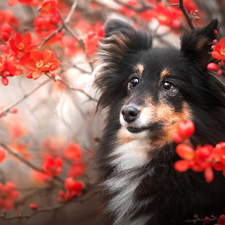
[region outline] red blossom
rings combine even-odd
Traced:
[[[218,69],[218,65],[215,63],[210,63],[207,65],[207,69],[211,71],[217,71]]]
[[[85,42],[87,53],[90,57],[91,56],[95,53],[97,49],[98,41],[104,37],[104,26],[102,25],[96,25],[94,29],[95,30],[90,30],[87,35],[87,39],[86,37]]]
[[[20,62],[16,61],[16,57],[10,54],[7,57],[7,58],[4,56],[0,56],[0,76],[2,76],[2,81],[3,85],[8,85],[8,81],[7,77],[12,76],[18,76],[22,74],[23,72],[23,70],[21,68],[22,64]]]
[[[47,156],[43,165],[43,168],[46,174],[52,176],[56,176],[60,174],[62,169],[63,163],[62,159],[60,157],[54,158],[52,156],[48,156],[48,158]]]
[[[37,209],[37,205],[35,203],[31,203],[30,205],[30,209],[35,210]]]
[[[24,5],[29,5],[34,6],[38,5],[39,0],[8,0],[8,4],[9,6],[13,6],[19,3],[23,4]]]
[[[80,181],[75,181],[72,177],[68,177],[67,179],[66,177],[65,183],[65,187],[67,191],[64,196],[65,201],[69,201],[72,198],[78,196],[80,196],[84,186],[82,182]],[[62,193],[61,196],[62,198]]]
[[[118,12],[127,16],[128,18],[132,18],[135,14],[135,13],[132,9],[125,7],[127,6],[121,5],[118,10]],[[138,0],[129,0],[125,3],[135,8],[139,8],[140,6],[137,1]]]
[[[32,38],[30,32],[26,32],[23,36],[21,34],[17,33],[14,34],[9,42],[9,46],[11,51],[16,55],[18,55],[23,56],[25,52],[32,50],[34,46],[33,46],[32,42]]]
[[[4,148],[0,148],[0,163],[1,163],[5,160],[7,156],[7,152]]]
[[[37,79],[42,75],[43,71],[45,73],[56,70],[60,64],[60,61],[54,57],[56,56],[52,50],[46,50],[42,53],[41,51],[32,51],[24,55],[24,56],[21,60],[23,63],[26,69],[26,74],[28,79],[29,78]]]
[[[42,36],[40,37],[45,38],[47,37],[57,30],[57,29],[62,23],[62,21],[58,14],[56,9],[54,8],[52,8],[47,11],[42,10],[40,14],[40,15],[35,18],[34,23],[35,28],[34,30],[36,34]],[[59,40],[62,40],[62,32],[56,32],[58,33],[47,42],[49,43],[53,43]]]
[[[19,197],[19,193],[16,189],[16,187],[14,183],[12,182],[8,182],[4,185],[3,186],[0,182],[0,209],[4,208],[8,210],[14,208],[14,201]]]
[[[158,21],[160,25],[166,25],[171,26],[174,28],[179,28],[181,25],[181,21],[180,23],[179,19],[182,15],[182,12],[178,10],[177,10],[173,7],[166,7],[165,3],[163,2],[159,2],[157,5],[157,7],[155,9],[151,10],[152,16],[155,17]]]
[[[179,156],[184,159],[189,161],[193,160],[195,156],[195,152],[193,148],[188,145],[184,144],[180,144],[176,147],[176,151]]]
[[[225,60],[225,37],[223,38],[222,38],[218,44],[213,48],[212,57],[219,60]]]
[[[74,160],[81,160],[82,155],[82,151],[80,147],[77,143],[73,142],[74,143],[71,143],[68,147],[64,149],[64,155],[67,159]]]
[[[49,12],[50,10],[55,8],[58,4],[58,0],[43,0],[42,4],[41,5],[41,9],[42,11],[46,11]]]
[[[177,128],[178,134],[180,134],[182,137],[187,138],[191,136],[191,134],[192,136],[195,130],[194,125],[194,123],[192,121],[188,120],[182,120],[184,121],[180,121],[178,124]]]
[[[33,180],[37,183],[41,184],[47,182],[45,181],[49,181],[51,178],[52,177],[44,173],[38,171],[32,170],[30,175]]]
[[[78,177],[83,175],[85,170],[85,165],[83,163],[79,162],[71,165],[69,170],[68,172],[68,176],[71,177]]]

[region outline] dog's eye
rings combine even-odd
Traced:
[[[139,79],[137,78],[133,78],[128,84],[128,89],[133,89],[136,85],[137,87],[138,82],[139,84]]]
[[[166,90],[170,90],[175,86],[169,82],[165,81],[163,84],[163,88]]]

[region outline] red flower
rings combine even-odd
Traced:
[[[14,201],[19,197],[19,193],[16,189],[16,187],[14,183],[12,182],[8,182],[3,186],[0,182],[0,209],[4,208],[8,210],[12,209],[14,206]]]
[[[0,148],[0,163],[1,163],[5,160],[7,156],[7,152],[4,148]]]
[[[2,76],[2,81],[3,85],[8,85],[8,81],[7,77],[12,76],[18,76],[22,74],[24,70],[20,69],[22,65],[20,62],[17,62],[15,56],[12,56],[10,53],[7,58],[4,56],[0,56],[0,76]]]
[[[193,135],[193,134],[195,130],[194,123],[192,121],[188,120],[182,120],[184,121],[180,121],[177,126],[177,128],[178,134],[185,138],[187,138]]]
[[[131,18],[135,15],[135,12],[131,9],[130,9],[123,5],[121,5],[118,10],[119,13],[124,14],[128,17]],[[139,7],[139,3],[138,5],[137,0],[130,0],[126,3],[129,5],[134,6],[132,7],[137,8]]]
[[[82,155],[82,151],[80,147],[77,143],[74,142],[70,144],[64,151],[64,155],[67,159],[74,160],[81,160]]]
[[[56,7],[58,3],[58,0],[43,0],[42,4],[41,5],[41,10],[43,11],[47,11],[48,12],[52,9]]]
[[[212,57],[219,60],[225,60],[225,37],[221,39],[219,44],[215,45],[214,49],[213,47]]]
[[[1,24],[0,22],[0,36],[3,41],[8,41],[11,33],[12,33],[13,29],[12,28],[9,24],[5,23]]]
[[[45,172],[47,175],[56,176],[60,174],[62,169],[63,163],[62,159],[59,157],[55,158],[55,160],[52,156],[48,156],[45,160],[44,165],[43,163],[43,168]]]
[[[30,204],[30,209],[35,210],[37,209],[37,205],[33,203]]]
[[[56,9],[54,8],[50,8],[49,11],[42,10],[40,14],[40,15],[35,18],[34,23],[35,28],[34,30],[36,34],[42,36],[40,37],[45,38],[55,32],[58,27],[62,24],[62,21],[58,14]],[[53,43],[58,40],[61,40],[63,36],[62,33],[63,32],[58,32],[58,33],[48,41],[48,43]]]
[[[14,34],[9,42],[10,50],[16,55],[18,55],[23,56],[26,51],[30,51],[34,46],[32,44],[32,38],[30,32],[26,32],[22,37],[21,34],[17,33]]]
[[[90,56],[92,56],[95,52],[97,49],[98,41],[102,38],[104,37],[104,26],[100,25],[96,25],[94,29],[95,30],[90,30],[87,35],[87,37],[85,41],[87,53]]]
[[[31,51],[31,53],[25,54],[23,58],[21,60],[26,68],[26,70],[27,78],[31,78],[35,79],[39,78],[42,74],[43,72],[45,73],[47,72],[56,70],[60,64],[60,61],[54,57],[56,56],[52,50],[45,50],[43,53],[39,51]]]
[[[19,3],[24,4],[22,5],[27,5],[36,6],[37,5],[39,0],[9,0],[8,3],[9,6],[13,6]]]
[[[184,144],[180,144],[176,147],[176,151],[179,156],[184,159],[189,161],[193,160],[195,156],[195,152],[193,148],[188,145]]]
[[[71,177],[78,177],[83,175],[85,170],[85,167],[83,163],[79,162],[79,163],[72,164],[68,172],[68,176]]]
[[[222,143],[218,143],[213,150],[214,157],[217,162],[221,162],[224,166],[225,164],[225,142],[220,142]]]
[[[156,8],[152,10],[152,16],[156,18],[158,21],[160,25],[169,25],[175,28],[179,28],[181,26],[181,22],[177,19],[182,16],[182,12],[181,11],[176,9],[173,7],[166,7],[164,2],[159,2]]]

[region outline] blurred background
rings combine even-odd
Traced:
[[[189,15],[189,22],[178,6],[179,0],[166,0],[162,1],[150,0],[31,0],[6,0],[0,2],[0,67],[0,178],[0,224],[29,224],[33,225],[58,224],[77,224],[82,225],[107,224],[100,216],[104,210],[94,184],[95,176],[92,165],[94,150],[100,139],[104,123],[105,111],[96,112],[98,93],[92,85],[93,79],[92,73],[97,63],[96,51],[98,42],[104,37],[104,23],[111,18],[118,18],[129,23],[138,29],[144,29],[152,33],[154,39],[153,46],[157,48],[165,47],[180,48],[180,35],[187,30],[191,29],[190,24],[197,27],[202,27],[216,17],[219,21],[221,33],[224,37],[225,27],[225,0],[182,0]],[[24,57],[31,57],[30,51],[44,51],[48,49],[52,50],[60,63],[56,70],[51,70],[34,79],[24,63]],[[18,76],[12,72],[12,66],[16,66],[16,71],[23,70]],[[9,70],[11,74],[4,72]]]

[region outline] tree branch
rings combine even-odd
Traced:
[[[187,11],[184,5],[183,0],[179,0],[179,7],[182,11],[191,29],[195,29],[195,27],[193,21]]]
[[[1,146],[9,153],[15,157],[23,163],[29,167],[35,170],[45,174],[45,171],[43,169],[39,168],[28,161],[26,160],[22,157],[16,153],[12,151],[9,147],[2,143],[0,143],[0,147]],[[60,177],[54,176],[53,177],[54,179],[60,182],[64,183],[64,182]]]
[[[40,88],[50,81],[50,79],[48,79],[46,80],[40,84],[35,88],[31,91],[23,96],[23,97],[16,101],[6,108],[1,111],[0,110],[0,115],[2,115],[7,113],[11,110],[10,109],[14,107],[20,103],[34,93]]]

